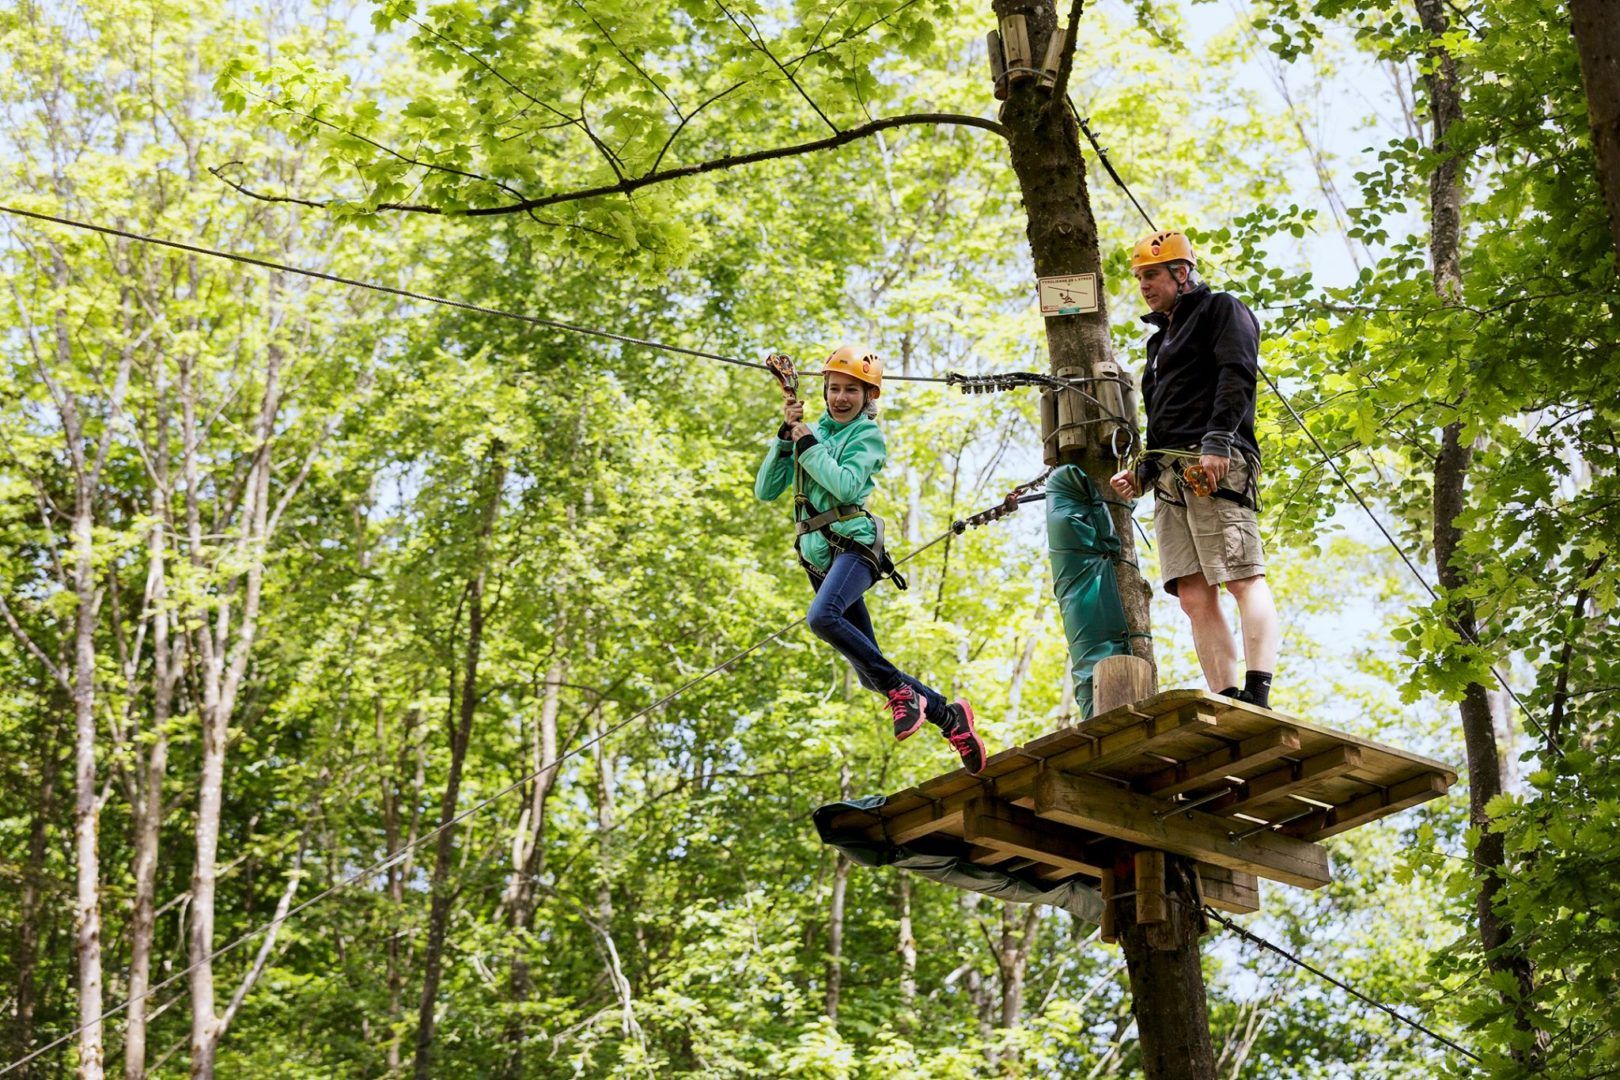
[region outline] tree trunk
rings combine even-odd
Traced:
[[[836,1026],[841,995],[843,942],[848,879],[853,863],[840,852],[836,854],[828,918],[828,949],[825,966],[825,1015]],[[850,799],[852,791],[852,778],[847,758],[840,765],[840,790],[844,799]],[[846,670],[844,695],[847,702],[851,692],[849,676]]]
[[[166,601],[163,554],[165,542],[161,526],[154,526],[151,539],[151,575],[155,584],[148,590],[149,605],[153,610],[153,702],[150,743],[144,755],[136,754],[139,771],[138,800],[131,808],[134,845],[133,873],[134,883],[133,907],[129,929],[130,943],[129,1004],[124,1039],[124,1071],[126,1080],[141,1080],[145,1075],[147,1012],[155,922],[155,900],[158,857],[163,817],[163,782],[166,774],[169,743],[168,727],[178,672],[171,662],[168,613],[162,609]]]
[[[527,942],[537,908],[537,883],[544,866],[546,808],[556,777],[558,755],[557,722],[560,711],[562,683],[567,679],[568,665],[566,657],[558,656],[546,673],[540,717],[531,741],[530,769],[536,773],[513,849],[513,877],[504,902],[514,934],[514,953],[509,979],[509,998],[518,1007],[527,1001],[532,991],[532,975],[527,956]],[[506,1064],[506,1076],[517,1078],[524,1074],[522,1046],[526,1026],[515,1017],[504,1034],[510,1049]],[[566,639],[559,638],[558,653],[566,653]]]
[[[1489,698],[1485,687],[1473,682],[1466,689],[1459,708],[1464,737],[1469,783],[1470,822],[1480,833],[1472,854],[1479,881],[1476,908],[1480,936],[1490,970],[1510,976],[1517,992],[1504,993],[1504,1002],[1514,1010],[1516,1027],[1535,1036],[1531,1049],[1513,1051],[1514,1059],[1529,1068],[1537,1068],[1544,1049],[1544,1037],[1536,1031],[1529,1014],[1535,979],[1530,962],[1514,940],[1513,926],[1496,912],[1495,901],[1505,882],[1505,836],[1489,828],[1488,802],[1502,791],[1502,773]],[[1444,428],[1442,450],[1436,465],[1434,481],[1436,563],[1442,589],[1449,594],[1467,585],[1468,573],[1455,557],[1462,537],[1456,522],[1464,507],[1464,489],[1473,451],[1461,442],[1460,424]],[[1464,641],[1478,636],[1473,603],[1458,598],[1451,603],[1451,622]]]
[[[1001,935],[998,960],[1002,981],[1001,1027],[1007,1029],[1019,1027],[1022,1018],[1028,962],[1039,928],[1040,908],[1035,905],[1014,904],[1009,902],[1003,905]]]
[[[281,348],[273,343],[267,349],[265,383],[255,424],[255,447],[233,550],[241,581],[241,609],[238,626],[232,627],[237,581],[233,578],[221,583],[208,619],[200,619],[195,638],[202,671],[202,741],[189,930],[190,990],[192,1014],[191,1075],[199,1080],[210,1080],[226,1025],[216,1010],[212,955],[215,927],[215,903],[225,758],[234,707],[255,639],[262,590],[268,522],[273,437],[280,400]],[[203,544],[197,470],[196,388],[183,364],[181,389],[185,427],[188,518],[193,560],[202,560]]]
[[[74,590],[77,600],[74,646],[75,778],[75,848],[77,875],[75,914],[75,949],[78,968],[79,1020],[84,1029],[79,1033],[79,1074],[82,1080],[100,1080],[103,1074],[103,990],[99,862],[99,798],[96,761],[97,725],[95,713],[95,627],[99,600],[94,563],[92,492],[89,478],[81,473],[78,481],[72,531],[74,555]]]
[[[1097,275],[1099,309],[1096,313],[1047,318],[1045,326],[1052,374],[1077,378],[1091,378],[1094,364],[1113,362],[1097,229],[1089,198],[1077,124],[1063,97],[1037,90],[1035,79],[1013,84],[999,117],[1008,130],[1011,160],[1027,212],[1027,231],[1036,277],[1088,273]],[[1153,661],[1149,605],[1151,590],[1136,568],[1135,540],[1129,507],[1111,506],[1122,549],[1117,565],[1119,594],[1125,611],[1132,652]],[[1033,56],[1042,57],[1059,18],[1052,0],[992,0],[996,16],[1024,15]],[[1120,466],[1111,449],[1093,435],[1082,452],[1064,454],[1062,460],[1080,465],[1108,498],[1108,480]]]
[[[1532,1048],[1512,1052],[1519,1063],[1537,1067],[1543,1050],[1528,1013],[1534,978],[1528,958],[1512,943],[1512,927],[1495,912],[1495,898],[1502,886],[1505,856],[1504,836],[1488,829],[1487,802],[1502,791],[1502,769],[1488,693],[1482,685],[1469,684],[1459,707],[1469,773],[1470,819],[1481,835],[1473,854],[1480,882],[1476,905],[1481,940],[1491,970],[1509,975],[1518,991],[1504,995],[1520,1030],[1532,1034]],[[1466,162],[1450,148],[1450,130],[1462,117],[1462,102],[1456,60],[1438,43],[1450,26],[1444,0],[1414,0],[1418,15],[1434,42],[1430,50],[1433,71],[1425,77],[1433,129],[1432,146],[1439,160],[1430,180],[1431,233],[1430,249],[1436,295],[1448,306],[1462,303],[1461,240],[1462,181]],[[1463,511],[1472,450],[1462,442],[1460,422],[1445,426],[1433,477],[1435,563],[1442,590],[1453,597],[1449,618],[1463,641],[1477,640],[1474,605],[1459,595],[1469,583],[1469,570],[1458,554],[1462,533],[1457,523]]]
[[[37,766],[40,770],[28,839],[26,861],[19,896],[16,1001],[16,1037],[6,1057],[19,1057],[29,1053],[35,1040],[38,1003],[37,970],[42,934],[45,873],[50,826],[56,810],[56,794],[61,763],[58,759],[59,716],[55,710],[66,705],[52,693],[51,724],[38,734]],[[27,1080],[39,1074],[31,1063],[20,1071],[20,1080]]]
[[[131,810],[134,851],[133,866],[134,892],[130,925],[129,1003],[124,1036],[124,1071],[126,1080],[142,1080],[146,1071],[147,1002],[155,929],[156,880],[163,815],[163,783],[166,775],[169,744],[168,729],[180,672],[170,632],[167,589],[168,473],[167,411],[160,364],[157,379],[158,412],[156,422],[159,440],[152,457],[154,479],[152,499],[153,525],[149,539],[148,574],[145,601],[151,625],[153,657],[151,725],[147,749],[135,753],[138,780]]]
[[[1598,177],[1616,255],[1620,258],[1620,6],[1613,0],[1570,0],[1569,5],[1587,103]]]
[[[482,641],[484,613],[483,604],[490,545],[502,498],[506,470],[503,448],[497,443],[491,450],[491,459],[473,572],[468,588],[468,635],[458,721],[451,732],[451,762],[442,801],[431,886],[429,932],[423,965],[423,986],[419,1005],[414,1064],[416,1080],[430,1080],[432,1073],[432,1046],[435,1030],[435,1018],[444,947],[452,898],[448,880],[454,852],[455,828],[449,824],[456,814],[463,767],[478,699],[478,670]]]
[[[406,920],[405,887],[414,870],[413,852],[419,829],[421,796],[425,786],[426,752],[415,734],[422,714],[413,708],[406,715],[405,727],[394,782],[384,784],[384,817],[385,839],[390,852],[405,850],[407,856],[387,869],[387,888],[394,919],[387,938],[387,958],[388,1014],[391,1032],[386,1053],[388,1072],[394,1076],[401,1067],[400,1021],[403,1015],[403,998],[408,961],[402,939]],[[402,799],[399,793],[403,776],[414,757],[414,771],[411,786]],[[400,822],[401,803],[410,807],[409,823],[402,840]],[[379,700],[377,721],[381,735],[381,704]]]
[[[1116,902],[1116,933],[1127,963],[1143,1061],[1141,1066],[1146,1080],[1215,1080],[1214,1053],[1208,1022],[1206,996],[1200,964],[1199,939],[1203,923],[1195,895],[1175,868],[1179,862],[1188,874],[1194,872],[1185,861],[1170,855],[1165,856],[1168,921],[1154,924],[1138,924],[1134,897]]]
[[[897,948],[901,962],[899,985],[901,1009],[896,1025],[904,1034],[915,1030],[915,1006],[917,991],[916,973],[917,965],[917,942],[913,933],[911,876],[903,872],[898,875],[898,909]]]

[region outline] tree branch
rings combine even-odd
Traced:
[[[676,102],[652,76],[629,56],[597,18],[586,8],[582,0],[573,0],[574,5],[586,16],[620,57],[647,82],[651,85],[670,106],[678,118],[684,118],[682,111]]]
[[[794,76],[776,57],[765,42],[764,36],[750,17],[748,21],[759,40],[754,40],[738,19],[729,9],[722,0],[713,0],[750,46],[764,53],[829,128],[836,134],[840,130],[802,87]]]
[[[950,113],[917,113],[878,119],[811,142],[729,156],[691,165],[624,178],[615,183],[555,193],[501,206],[448,211],[436,206],[421,204],[381,203],[374,208],[378,211],[399,211],[457,217],[487,217],[526,212],[534,209],[609,195],[628,194],[654,185],[758,163],[836,148],[876,134],[881,131],[906,126],[936,126],[955,125],[979,128],[1007,138],[1006,128],[997,121],[971,115]],[[262,194],[221,176],[221,180],[242,194],[263,202],[295,204],[325,209],[331,202]]]
[[[1060,111],[1067,94],[1067,85],[1072,69],[1073,56],[1077,45],[1078,35],[1078,24],[1084,9],[1084,0],[1072,0],[1065,40],[1055,84],[1051,92],[1051,97],[1046,107],[1050,111]]]
[[[0,613],[16,641],[26,649],[64,689],[72,691],[72,684],[61,669],[43,652],[17,620],[2,594],[0,594]]]

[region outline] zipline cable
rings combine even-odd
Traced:
[[[123,1000],[57,1038],[0,1069],[0,1078],[65,1044],[85,1030],[127,1009],[134,1001],[147,999],[190,974],[197,968],[286,923],[310,907],[392,865],[422,845],[546,773],[556,771],[567,761],[670,703],[694,687],[720,673],[803,624],[807,616],[801,616],[742,649],[652,703],[559,756],[556,761],[529,772],[416,838],[288,910],[285,915],[269,920],[210,952],[206,957],[148,987],[145,993]],[[894,566],[901,567],[971,525],[984,524],[975,517],[953,521],[951,528],[897,560]],[[1011,498],[1016,506],[1016,497],[1044,484],[1049,471],[1015,489]]]
[[[110,226],[0,204],[0,212],[147,244],[334,283],[345,286],[527,323],[532,325],[615,341],[668,353],[695,357],[750,369],[769,370],[765,364],[736,357],[518,312],[511,311],[277,262],[259,257],[134,232]],[[885,374],[886,381],[949,384],[949,376]]]
[[[1203,910],[1206,917],[1214,920],[1243,939],[1278,955],[1299,967],[1310,972],[1361,1001],[1384,1012],[1399,1022],[1415,1029],[1441,1044],[1464,1055],[1476,1063],[1483,1063],[1480,1056],[1392,1007],[1382,1003],[1293,953],[1250,931],[1223,916],[1213,908],[1206,905]]]

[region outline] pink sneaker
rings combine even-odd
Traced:
[[[988,756],[985,744],[976,731],[973,708],[965,699],[959,699],[948,706],[948,718],[940,729],[946,739],[959,754],[964,768],[972,775],[977,775],[983,770]]]
[[[892,713],[894,738],[901,742],[919,730],[924,722],[926,714],[926,701],[909,685],[904,684],[887,692],[887,706]]]

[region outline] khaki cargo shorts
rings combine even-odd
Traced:
[[[1264,559],[1255,509],[1230,499],[1197,495],[1182,481],[1179,458],[1166,461],[1154,483],[1155,504],[1154,525],[1165,591],[1176,596],[1178,579],[1200,573],[1209,585],[1264,575]],[[1234,455],[1228,473],[1219,486],[1224,490],[1247,494],[1252,501],[1258,488],[1258,473],[1251,477],[1250,463]]]

